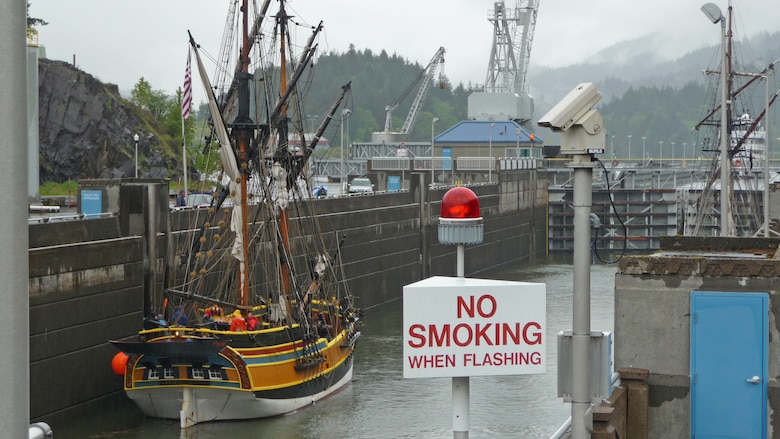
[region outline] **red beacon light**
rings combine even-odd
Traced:
[[[439,243],[456,245],[477,244],[483,242],[483,220],[481,216],[478,197],[467,187],[454,187],[446,192],[442,200],[439,222]]]

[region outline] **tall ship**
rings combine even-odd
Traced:
[[[733,8],[730,0],[727,13],[719,19],[725,20],[725,37],[721,48],[725,61],[719,62],[720,67],[706,70],[720,85],[713,87],[712,99],[706,114],[693,128],[697,135],[697,144],[701,145],[704,156],[709,156],[706,181],[692,184],[679,191],[684,210],[683,233],[687,236],[755,236],[767,229],[765,204],[769,201],[764,199],[767,186],[772,183],[772,175],[769,171],[769,158],[766,115],[778,95],[756,91],[772,72],[777,62],[761,67],[761,71],[751,71],[734,61],[738,53],[733,42]],[[727,159],[721,161],[723,147],[720,141],[725,132]],[[765,94],[766,98],[759,101],[754,98]],[[726,178],[720,178],[725,167]],[[724,100],[727,107],[721,106]]]
[[[114,359],[114,368],[123,374],[125,391],[146,416],[179,420],[182,429],[207,421],[261,418],[289,413],[326,397],[351,382],[354,354],[360,333],[357,326],[360,313],[342,276],[341,252],[344,236],[323,236],[318,233],[317,200],[309,196],[306,167],[316,145],[350,90],[349,83],[335,91],[332,103],[315,133],[306,133],[306,71],[313,66],[322,23],[306,28],[307,37],[297,39],[290,30],[303,28],[300,17],[290,17],[285,0],[274,1],[279,10],[269,11],[271,0],[261,3],[239,0],[231,3],[214,84],[203,66],[200,44],[190,35],[190,45],[199,77],[207,94],[212,131],[207,140],[210,156],[217,157],[219,171],[210,207],[192,211],[193,225],[167,262],[164,293],[149,299],[149,309],[136,339],[111,341],[120,351]],[[227,66],[235,35],[239,52],[235,66]],[[299,140],[293,149],[290,138]]]

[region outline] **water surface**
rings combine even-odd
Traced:
[[[292,414],[269,419],[235,422],[205,423],[181,432],[178,421],[144,418],[130,401],[110,407],[66,426],[60,426],[53,432],[58,439],[108,438],[123,439],[188,438],[196,439],[265,438],[297,439],[302,438],[420,438],[452,438],[452,387],[450,378],[404,379],[402,357],[402,302],[398,300],[365,311],[352,383],[330,398]],[[540,375],[489,377],[471,377],[470,382],[470,438],[548,438],[570,415],[570,406],[557,397],[556,334],[571,329],[572,309],[573,266],[568,262],[552,261],[524,268],[507,267],[478,277],[547,283],[547,372]],[[614,265],[593,265],[591,272],[591,317],[593,330],[613,331]]]

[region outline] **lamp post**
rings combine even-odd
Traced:
[[[340,135],[341,139],[341,144],[340,151],[341,149],[340,160],[340,178],[341,194],[345,193],[346,189],[345,184],[344,161],[344,120],[348,118],[351,113],[351,110],[344,108],[341,113],[341,125],[340,129],[341,131]]]
[[[628,136],[627,134],[628,142],[628,160],[630,163],[631,159],[631,140],[632,136],[630,133]]]
[[[645,146],[646,136],[642,136],[642,162],[644,167],[645,159],[646,161]]]
[[[491,122],[490,126],[489,137],[489,157],[490,161],[488,170],[489,172],[489,182],[492,183],[492,169],[493,165],[492,160],[493,162],[492,155],[492,132],[493,128],[496,124]]]
[[[676,142],[670,142],[671,144],[672,149],[672,153],[670,154],[671,158],[672,159],[676,158],[676,154],[675,147]]]
[[[135,167],[135,178],[138,178],[138,149],[139,135],[136,133],[133,137],[134,142],[135,146],[135,153],[134,157]]]
[[[435,182],[434,167],[435,151],[434,138],[435,140],[434,131],[434,127],[435,123],[439,121],[439,117],[434,117],[431,122],[431,185]]]
[[[659,141],[659,163],[659,167],[663,167],[663,143],[664,143],[663,141]]]
[[[313,123],[319,116],[315,114],[316,115],[307,115],[307,119],[309,119],[309,127],[308,129],[309,133],[313,133],[314,132],[313,127]]]
[[[765,125],[764,165],[764,177],[763,208],[764,223],[763,224],[763,236],[768,238],[770,236],[769,229],[769,153],[771,140],[769,126],[769,92],[768,83],[770,72],[774,72],[774,68],[778,61],[777,59],[768,67],[764,76],[765,86],[765,111],[764,115]]]
[[[726,91],[728,70],[727,52],[726,27],[725,19],[719,7],[713,3],[706,3],[701,8],[702,11],[713,24],[721,23],[722,65],[720,75],[721,103],[720,144],[720,192],[720,217],[721,231],[720,236],[725,237],[730,235],[730,217],[729,213],[730,199],[729,189],[730,183],[730,166],[728,154],[728,141],[727,124],[728,112],[727,108],[728,102],[727,89]]]
[[[615,135],[612,135],[610,141],[611,139],[610,146],[610,154],[612,159],[616,158],[615,157],[614,150],[614,141]]]

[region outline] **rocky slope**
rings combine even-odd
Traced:
[[[40,182],[61,182],[66,180],[131,177],[135,175],[135,151],[134,134],[139,134],[138,151],[138,177],[170,178],[168,167],[174,172],[179,168],[179,159],[166,151],[174,151],[171,147],[162,143],[156,133],[163,132],[163,128],[155,121],[146,116],[143,111],[121,97],[116,85],[102,83],[91,75],[80,70],[65,62],[41,59],[39,65]]]

